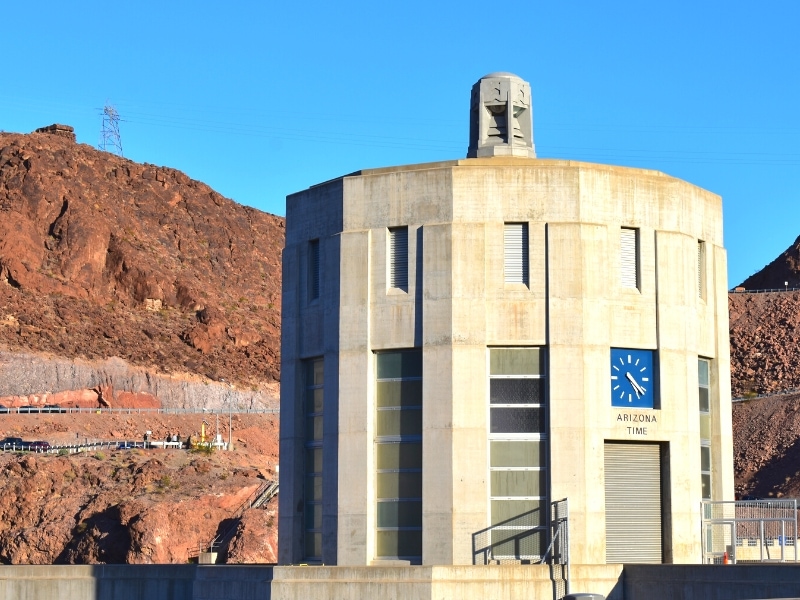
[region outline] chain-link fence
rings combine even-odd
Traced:
[[[702,502],[702,530],[703,564],[774,562],[794,562],[798,561],[797,550],[797,500],[770,499],[766,500],[730,501],[721,502],[707,501]]]

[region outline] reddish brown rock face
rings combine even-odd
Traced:
[[[284,219],[236,204],[174,169],[140,164],[55,135],[40,133],[25,135],[0,133],[0,349],[53,353],[63,357],[97,359],[117,356],[134,364],[165,373],[194,373],[251,387],[279,380],[280,256],[284,238]]]
[[[266,481],[274,479],[277,460],[277,419],[276,415],[233,415],[233,451],[218,451],[208,454],[179,450],[105,449],[65,456],[0,452],[0,564],[184,563],[197,556],[197,548],[208,544],[215,536],[229,531],[220,549],[220,561],[232,563],[275,563],[277,546],[277,497],[265,507],[246,509],[252,496]],[[141,441],[143,432],[150,429],[153,439],[163,439],[167,434],[198,435],[203,415],[167,415],[156,413],[123,415],[85,414],[0,415],[0,437],[14,435],[27,440],[47,440],[54,445],[89,440],[116,438]]]
[[[262,408],[276,402],[279,377],[280,261],[284,238],[284,219],[236,204],[174,169],[139,164],[53,134],[0,134],[0,405],[141,408],[164,406]],[[29,564],[70,563],[185,563],[195,549],[231,526],[236,528],[223,550],[222,560],[233,562],[271,562],[276,554],[276,507],[239,512],[242,502],[272,475],[277,461],[278,427],[275,415],[232,415],[234,451],[205,456],[181,451],[113,450],[78,456],[0,454],[0,563]],[[148,412],[121,416],[94,410],[91,415],[56,414],[0,415],[0,429],[7,435],[58,443],[110,439],[140,440],[148,429],[157,440],[172,434],[199,436],[203,416],[171,416]]]

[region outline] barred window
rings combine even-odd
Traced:
[[[710,381],[710,360],[698,358],[698,386],[700,430],[701,473],[702,491],[702,499],[707,500],[712,499],[712,467],[711,428]]]
[[[305,452],[304,513],[305,517],[304,530],[304,552],[306,560],[322,561],[323,463],[323,453],[324,363],[322,359],[314,359],[305,362],[305,395],[304,402],[305,424]]]
[[[541,348],[489,348],[489,476],[490,520],[495,558],[521,559],[538,559],[546,548],[547,466],[547,450],[544,352]]]
[[[376,355],[377,377],[376,410],[376,489],[377,500],[376,517],[376,553],[378,558],[410,560],[412,564],[421,564],[422,553],[422,353],[419,349],[390,352],[381,352]]]

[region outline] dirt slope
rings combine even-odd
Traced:
[[[800,291],[751,294],[729,293],[730,341],[733,397],[743,397],[747,395],[776,393],[782,391],[800,389],[800,364],[798,351],[800,347]]]

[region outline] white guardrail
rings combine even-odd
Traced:
[[[238,408],[230,409],[222,407],[218,408],[114,408],[107,407],[99,408],[84,408],[49,406],[36,407],[24,406],[22,407],[0,407],[0,414],[76,414],[81,413],[90,414],[94,413],[133,414],[159,413],[164,414],[232,414],[279,414],[279,408],[246,409]]]
[[[0,445],[0,452],[28,452],[40,454],[70,454],[108,450],[153,449],[187,449],[185,441],[177,442],[152,440],[147,442],[126,440],[104,440],[102,441],[89,441],[81,443],[67,444],[56,444],[43,446],[41,442],[29,441],[24,441],[20,444],[16,443]],[[216,441],[200,442],[219,450],[228,447],[225,442]]]

